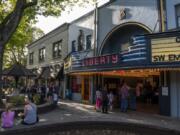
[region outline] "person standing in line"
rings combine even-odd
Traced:
[[[113,105],[114,97],[112,90],[108,95],[109,103],[110,111],[114,110],[113,109]]]
[[[108,96],[106,86],[102,91],[102,113],[108,113]]]
[[[100,111],[101,110],[102,100],[101,91],[98,89],[96,92],[96,111]]]
[[[136,85],[136,94],[137,100],[141,100],[139,99],[142,94],[143,85],[142,81],[138,81]]]
[[[136,109],[136,92],[134,88],[131,88],[129,91],[129,98],[130,96],[129,101],[129,105],[130,109],[135,111]]]
[[[124,81],[122,86],[121,89],[121,111],[123,112],[127,112],[128,104],[128,100],[129,92],[128,94],[129,88],[129,87],[125,81]]]
[[[13,111],[11,111],[11,106],[8,102],[6,105],[5,111],[1,114],[2,126],[1,124],[2,128],[12,128],[14,124],[14,122],[15,112]]]

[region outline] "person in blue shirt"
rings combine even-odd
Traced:
[[[25,125],[32,125],[38,122],[37,112],[37,108],[35,104],[31,102],[30,101],[27,96],[26,98],[25,96],[25,103],[24,112],[22,113],[17,114],[24,119],[22,121],[21,123]]]

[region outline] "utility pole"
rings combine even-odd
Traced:
[[[161,25],[161,32],[164,32],[166,30],[165,21],[166,21],[165,14],[165,4],[164,0],[159,0],[160,8],[160,17],[161,23],[160,21]]]

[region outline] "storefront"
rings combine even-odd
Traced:
[[[129,45],[126,47],[130,50],[124,50],[119,53],[112,52],[112,54],[106,54],[102,53],[100,56],[96,57],[86,58],[80,61],[81,65],[77,67],[72,68],[70,74],[76,76],[81,76],[81,94],[83,99],[87,101],[91,94],[93,96],[91,100],[95,100],[95,91],[99,88],[107,87],[108,92],[113,91],[117,101],[114,105],[118,106],[118,91],[122,81],[125,80],[132,89],[136,89],[138,83],[142,83],[144,87],[149,83],[151,91],[142,90],[141,96],[142,94],[141,102],[139,102],[137,110],[171,116],[174,112],[174,115],[178,113],[177,107],[173,103],[179,104],[179,97],[173,97],[171,96],[180,93],[179,90],[178,83],[179,77],[174,74],[179,74],[180,68],[180,34],[178,31],[171,32],[152,34],[147,34],[135,36],[131,36],[131,40],[129,40]],[[106,52],[106,49],[102,48],[102,52]],[[110,37],[111,42],[109,43],[113,44],[113,43]],[[107,49],[108,51],[112,50]],[[90,86],[93,85],[93,88]]]
[[[143,89],[141,91],[141,97],[138,101],[137,110],[171,116],[180,117],[180,106],[180,101],[178,95],[180,96],[180,91],[178,86],[180,66],[179,57],[180,59],[179,39],[180,33],[176,31],[172,32],[151,34],[160,31],[161,25],[159,20],[160,14],[159,6],[156,0],[148,1],[150,2],[140,0],[134,1],[124,1],[116,0],[118,1],[113,1],[97,9],[97,34],[97,38],[94,43],[94,51],[93,55],[85,55],[79,59],[74,59],[79,52],[72,53],[65,61],[65,72],[68,83],[66,89],[73,89],[72,79],[78,84],[78,92],[73,92],[73,99],[77,99],[86,103],[95,103],[95,92],[99,89],[107,88],[109,93],[112,90],[116,98],[115,106],[119,107],[119,90],[124,79],[132,89],[136,91],[138,85],[143,85]]]
[[[71,97],[68,97],[69,98],[75,101],[86,103],[92,103],[93,101],[93,86],[94,88],[93,76],[90,75],[85,73],[86,74],[81,74],[73,72],[75,68],[81,66],[81,60],[79,60],[75,59],[76,52],[68,56],[65,61],[64,66],[66,85],[65,83],[66,91],[66,98],[67,98],[67,93],[71,92]],[[78,65],[80,66],[77,66]]]

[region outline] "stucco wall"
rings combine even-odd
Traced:
[[[31,44],[28,48],[28,54],[32,52],[34,52],[34,56],[33,63],[32,65],[29,65],[29,55],[27,58],[28,63],[27,67],[30,69],[37,67],[41,67],[49,65],[58,63],[62,63],[64,58],[65,58],[67,54],[68,40],[68,25],[63,25],[65,26],[60,27],[54,31],[45,36]],[[62,51],[61,53],[62,57],[55,59],[53,57],[53,43],[58,41],[62,40]],[[41,47],[45,47],[46,49],[45,57],[45,61],[39,63],[39,49],[43,48]]]
[[[157,0],[115,0],[115,1],[107,6],[105,6],[99,9],[98,18],[99,25],[98,28],[98,47],[100,47],[107,34],[114,28],[119,25],[128,22],[136,22],[141,23],[148,27],[153,32],[157,32],[159,31],[158,10]],[[123,8],[125,8],[127,12],[126,17],[126,18],[121,20],[120,17],[120,10]]]
[[[175,11],[175,5],[180,4],[180,0],[166,0],[166,6],[167,20],[167,27],[168,29],[172,29],[176,28],[176,24]]]
[[[93,38],[94,22],[94,12],[92,12],[88,14],[77,20],[72,22],[69,26],[69,33],[68,48],[68,52],[69,54],[72,50],[72,41],[75,40],[76,40],[76,48],[77,46],[77,42],[79,41],[77,41],[79,34],[79,30],[83,30],[84,34],[85,42],[84,44],[86,44],[86,36],[88,35],[92,35],[92,39],[91,44],[92,42],[92,46],[93,48],[94,36]]]

